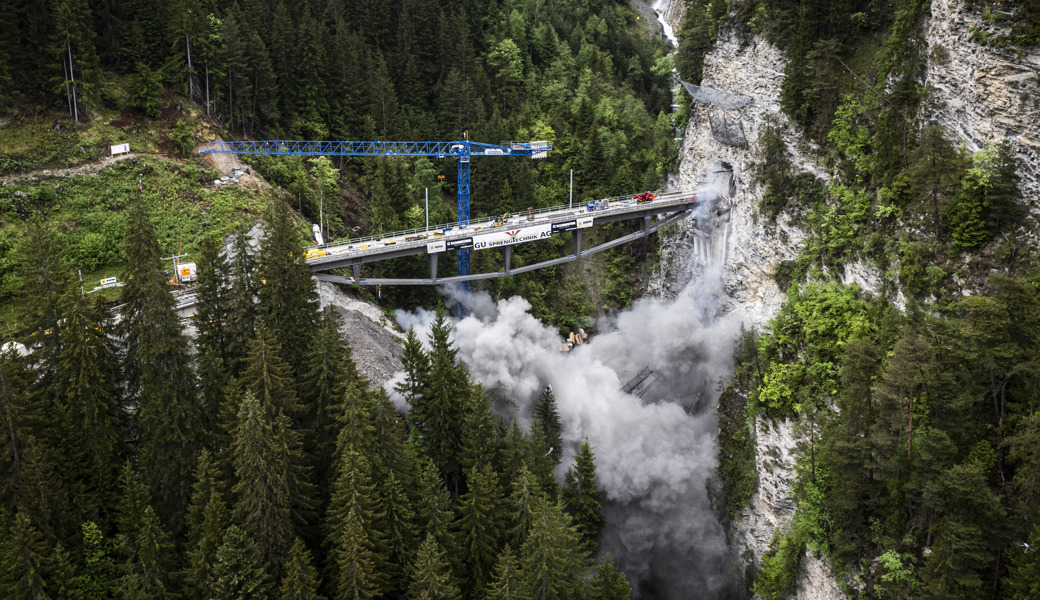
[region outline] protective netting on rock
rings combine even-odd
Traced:
[[[691,95],[695,101],[708,104],[726,110],[738,110],[744,108],[752,102],[753,98],[742,94],[727,92],[703,86],[700,86],[675,78],[675,80],[683,85]]]
[[[744,146],[747,142],[742,120],[743,109],[751,103],[753,98],[746,95],[718,90],[704,86],[700,86],[675,78],[675,80],[684,86],[690,94],[695,102],[706,105],[713,138],[723,144],[736,147]]]

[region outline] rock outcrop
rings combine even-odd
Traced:
[[[1040,53],[1039,49],[1000,48],[972,41],[972,31],[980,31],[998,35],[1002,33],[978,14],[967,10],[964,0],[931,0],[931,13],[924,27],[929,59],[925,79],[930,93],[922,109],[922,116],[943,126],[955,141],[974,151],[1006,138],[1012,141],[1022,162],[1020,187],[1027,202],[1040,198],[1040,135],[1036,126],[1040,119]]]

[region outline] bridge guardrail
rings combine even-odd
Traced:
[[[574,215],[590,213],[582,208],[587,202],[575,207],[564,205],[511,212],[509,221],[497,227],[493,226],[498,220],[493,217],[479,220],[471,219],[469,225],[460,228],[457,222],[444,224],[428,228],[418,228],[396,232],[350,239],[344,242],[332,242],[321,246],[313,245],[304,248],[305,254],[316,250],[325,251],[326,255],[307,259],[308,263],[319,263],[345,256],[355,256],[376,253],[384,250],[386,245],[374,248],[356,249],[356,245],[364,245],[389,239],[423,235],[420,239],[394,242],[394,248],[413,247],[426,244],[435,233],[443,233],[436,239],[448,239],[480,231],[484,232],[506,228],[517,223],[525,223],[531,225],[544,222],[540,217],[548,214],[569,211]],[[663,206],[685,204],[690,196],[696,196],[696,191],[672,190],[660,190],[652,192],[658,196],[655,200],[637,205]],[[632,205],[622,205],[625,201],[636,202],[632,196],[626,195],[602,199],[593,202],[609,201],[610,207],[597,209],[591,212],[598,215],[632,211]]]

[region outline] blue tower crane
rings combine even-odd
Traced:
[[[507,142],[496,145],[465,140],[444,142],[338,141],[265,140],[252,141],[213,142],[203,147],[199,153],[210,153],[285,155],[370,156],[435,157],[440,159],[451,157],[458,158],[458,223],[460,227],[470,224],[470,159],[474,157],[495,156],[523,156],[535,159],[546,157],[552,146],[547,141]],[[458,250],[458,275],[470,274],[469,249]],[[458,283],[462,289],[468,292],[470,288],[469,281]]]

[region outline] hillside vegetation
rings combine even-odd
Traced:
[[[852,598],[1034,598],[1040,591],[1040,413],[1040,285],[1032,198],[1021,197],[1016,151],[1009,140],[975,152],[959,147],[951,133],[921,117],[934,94],[922,82],[927,61],[942,61],[944,48],[926,46],[922,26],[930,4],[922,0],[821,2],[810,0],[711,2],[691,1],[680,39],[679,67],[687,77],[698,81],[703,57],[720,27],[732,27],[741,35],[760,35],[784,49],[788,57],[779,99],[784,119],[763,127],[756,177],[763,195],[757,213],[767,224],[783,220],[800,223],[808,235],[796,259],[779,265],[774,278],[788,293],[787,303],[763,332],[746,331],[738,344],[735,375],[720,399],[720,473],[730,512],[737,515],[750,502],[755,488],[754,437],[748,424],[791,418],[801,439],[793,493],[799,507],[789,527],[778,531],[750,588],[766,600],[793,596],[806,549],[828,558]],[[990,23],[1010,25],[987,40],[1005,46],[1035,44],[1036,9],[977,2],[968,5],[990,12]],[[828,181],[795,168],[784,128],[794,128],[815,145],[807,151],[828,170]],[[877,271],[882,286],[873,293],[840,282],[847,267]],[[1000,15],[1003,8],[1014,10],[1012,20]]]

